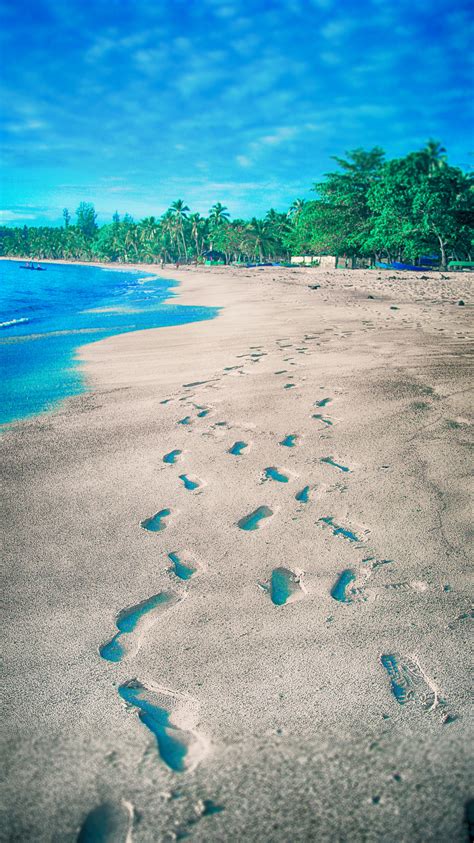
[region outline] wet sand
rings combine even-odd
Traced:
[[[469,380],[472,275],[268,268],[163,271],[181,282],[179,303],[223,307],[216,320],[116,336],[81,348],[80,354],[92,390],[49,413],[14,425],[3,441],[6,596],[4,630],[7,696],[4,749],[8,764],[3,831],[7,840],[72,841],[98,827],[113,841],[371,841],[468,841],[465,812],[470,793],[468,637],[469,623],[469,447],[471,440]]]

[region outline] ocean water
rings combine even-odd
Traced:
[[[156,277],[150,272],[77,265],[47,264],[44,272],[21,270],[17,261],[0,261],[0,371],[2,386],[0,405],[0,423],[4,424],[51,409],[64,398],[85,391],[87,387],[83,371],[75,355],[78,347],[112,335],[137,330],[175,325],[214,318],[218,308],[184,306],[175,303],[177,282]]]

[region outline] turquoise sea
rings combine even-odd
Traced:
[[[63,398],[83,392],[86,388],[84,376],[75,354],[77,347],[112,335],[137,330],[175,325],[214,318],[218,308],[182,306],[175,302],[177,282],[156,277],[150,272],[78,265],[43,264],[45,271],[21,270],[18,261],[0,261],[0,371],[2,387],[0,406],[0,423],[4,424],[51,409]]]

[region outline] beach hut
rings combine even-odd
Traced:
[[[206,250],[201,254],[205,261],[205,265],[214,265],[212,264],[222,265],[226,263],[226,259],[225,254],[216,250]]]
[[[335,268],[336,264],[336,257],[331,255],[303,255],[299,256],[291,256],[291,265],[310,266],[317,266],[328,269],[329,268]]]

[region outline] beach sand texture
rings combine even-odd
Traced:
[[[1,839],[20,841],[175,841],[383,841],[389,843],[469,840],[465,809],[470,795],[468,639],[469,622],[469,341],[473,275],[268,269],[185,269],[171,273],[181,283],[179,303],[223,307],[213,321],[115,336],[79,350],[92,391],[67,401],[53,412],[13,425],[3,440],[6,589],[4,629],[7,699],[3,717],[4,755],[8,760]]]

